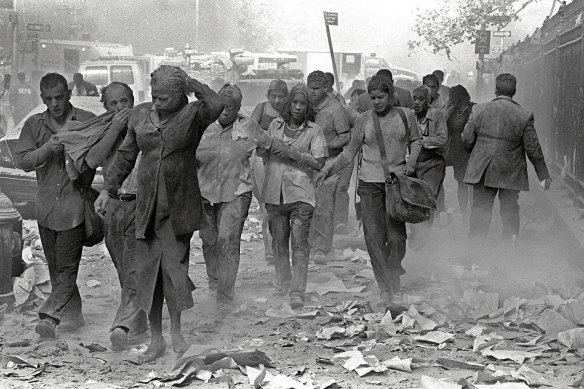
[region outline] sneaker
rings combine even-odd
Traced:
[[[292,309],[296,309],[300,308],[304,306],[304,299],[302,295],[298,293],[294,293],[291,297],[290,302],[290,306]]]
[[[110,339],[112,347],[112,351],[118,352],[126,350],[128,347],[128,332],[121,327],[117,327],[112,331],[110,335]]]
[[[68,318],[66,319],[61,321],[59,325],[59,330],[66,331],[74,331],[81,327],[85,325],[85,323],[83,315],[79,315],[72,318]]]
[[[43,319],[36,325],[35,330],[35,332],[41,336],[43,338],[48,338],[55,339],[56,337],[56,325],[53,319],[49,318],[45,318],[47,319]]]

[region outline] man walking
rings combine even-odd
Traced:
[[[327,94],[328,79],[324,72],[316,70],[307,76],[307,85],[310,90],[310,99],[317,113],[315,123],[323,130],[327,143],[329,158],[333,158],[339,154],[350,139],[350,128],[348,115],[344,107],[336,100]],[[334,232],[333,220],[335,204],[335,196],[339,179],[339,174],[335,174],[327,179],[317,188],[316,201],[309,237],[313,259],[318,263],[325,263],[326,255],[331,252]]]
[[[129,339],[148,330],[146,313],[138,308],[136,297],[136,275],[135,252],[136,247],[135,222],[137,183],[137,172],[138,162],[117,192],[107,204],[107,208],[103,211],[105,243],[117,271],[121,289],[121,301],[111,328],[110,339],[113,351],[121,351],[127,348]],[[117,150],[120,146],[127,132],[127,124],[131,109],[134,104],[134,97],[132,89],[125,83],[113,82],[106,87],[102,89],[102,100],[107,111],[115,113],[113,117],[111,126],[103,137],[101,141],[90,149],[86,159],[91,168],[95,168],[103,164],[105,176]]]
[[[519,191],[529,191],[526,157],[526,153],[533,166],[544,190],[549,188],[551,180],[538,139],[534,125],[534,114],[523,108],[513,100],[516,90],[516,79],[512,74],[504,73],[496,76],[496,98],[490,102],[476,105],[461,136],[463,141],[467,147],[473,147],[466,172],[464,182],[473,185],[473,202],[470,223],[470,237],[485,237],[488,233],[495,196],[499,197],[504,239],[514,239],[518,235],[520,226],[518,198]]]
[[[85,238],[84,217],[84,201],[78,188],[90,186],[96,171],[90,169],[85,172],[74,182],[70,179],[66,169],[63,148],[55,135],[62,131],[68,122],[83,121],[93,118],[95,114],[74,107],[70,104],[71,92],[64,77],[56,73],[49,73],[40,80],[41,97],[48,111],[31,116],[24,124],[15,152],[15,159],[18,166],[26,171],[36,170],[38,186],[36,197],[36,213],[42,245],[47,260],[52,288],[50,296],[39,311],[40,321],[34,330],[42,337],[55,338],[57,325],[71,329],[83,325],[81,298],[76,283],[77,274]]]

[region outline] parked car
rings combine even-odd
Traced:
[[[31,219],[35,219],[35,213],[34,206],[37,189],[36,172],[25,172],[16,166],[13,155],[24,124],[29,117],[35,114],[44,112],[47,108],[43,103],[30,111],[21,122],[16,125],[16,127],[0,140],[0,191],[7,195],[24,218]],[[103,104],[98,97],[74,96],[71,99],[72,105],[76,107],[93,113],[98,115],[104,112]],[[97,174],[93,185],[100,189],[103,181],[102,174]]]

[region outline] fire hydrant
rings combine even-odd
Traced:
[[[22,262],[22,217],[14,207],[11,200],[7,196],[0,192],[0,306],[6,303],[9,310],[13,308],[14,298],[12,278],[12,270],[13,258],[18,257]]]

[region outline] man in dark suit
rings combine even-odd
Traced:
[[[68,84],[69,88],[71,91],[72,96],[92,96],[99,97],[99,94],[96,85],[84,80],[83,75],[79,73],[75,73],[73,76],[73,81]]]
[[[465,183],[473,185],[474,196],[470,221],[470,237],[485,237],[488,232],[495,197],[498,193],[500,204],[500,211],[503,227],[503,238],[515,240],[519,232],[519,208],[518,201],[519,191],[529,191],[526,154],[533,165],[544,190],[549,188],[551,180],[534,125],[534,116],[532,112],[525,109],[512,99],[516,91],[516,79],[512,74],[504,73],[496,77],[496,98],[490,102],[479,104],[475,106],[461,136],[463,141],[467,147],[473,147],[464,179]]]

